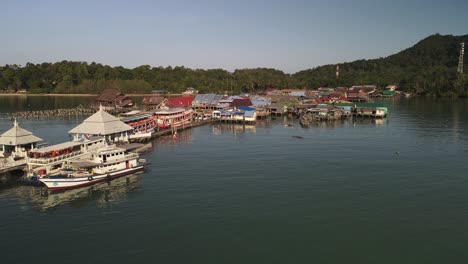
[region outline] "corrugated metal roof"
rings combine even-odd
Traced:
[[[223,95],[211,94],[197,94],[193,100],[193,104],[195,105],[199,104],[210,105],[217,105],[222,98],[224,97]]]
[[[126,123],[127,123],[135,121],[140,120],[146,119],[152,116],[152,114],[139,114],[137,115],[131,116],[119,119],[123,122]]]

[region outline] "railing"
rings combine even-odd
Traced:
[[[16,161],[11,162],[6,159],[0,159],[0,170],[14,167],[21,166],[26,164],[26,160],[24,159]]]
[[[62,155],[56,157],[46,158],[30,158],[28,159],[28,163],[43,164],[48,164],[64,160],[83,154],[83,152],[81,151],[77,151],[68,154]]]

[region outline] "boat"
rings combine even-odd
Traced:
[[[71,160],[78,159],[84,157],[89,157],[92,153],[101,148],[106,146],[107,144],[104,137],[93,137],[95,136],[88,137],[84,136],[82,137],[75,137],[74,140],[41,148],[31,150],[28,152],[27,165],[27,178],[33,179],[43,176],[53,175],[59,172],[65,163]]]
[[[190,108],[185,109],[185,108],[178,107],[176,108],[163,109],[157,110],[152,112],[154,116],[157,120],[158,126],[159,129],[178,128],[188,126],[191,122],[193,118],[193,110]]]
[[[143,162],[139,160],[139,155],[136,153],[129,153],[123,148],[118,147],[115,145],[109,145],[97,150],[87,158],[83,158],[67,161],[62,167],[60,172],[53,175],[40,177],[39,181],[46,185],[51,192],[59,191],[87,186],[121,177],[126,175],[135,173],[144,170]]]
[[[120,120],[133,128],[133,132],[129,134],[130,141],[135,140],[142,140],[151,139],[153,133],[158,128],[158,123],[156,119],[152,114],[148,113],[138,113],[125,117],[120,119]]]

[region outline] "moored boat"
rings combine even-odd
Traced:
[[[142,162],[139,161],[139,155],[136,153],[129,153],[124,149],[111,145],[100,149],[94,153],[87,159],[79,159],[68,161],[62,168],[61,172],[54,175],[39,178],[39,181],[46,185],[51,191],[57,191],[82,187],[117,178],[143,170]]]
[[[129,136],[129,140],[141,140],[150,139],[153,133],[157,128],[158,124],[156,119],[154,118],[152,114],[144,113],[136,113],[138,114],[128,116],[120,119],[121,121],[129,125],[133,128],[133,132]]]
[[[193,118],[193,110],[190,108],[186,108],[188,109],[178,107],[178,108],[161,109],[153,112],[154,115],[158,123],[159,129],[176,128],[187,126],[190,124]]]

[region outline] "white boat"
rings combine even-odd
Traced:
[[[124,149],[111,145],[98,150],[87,159],[78,159],[68,161],[62,168],[62,172],[55,175],[42,177],[38,180],[43,183],[52,191],[57,191],[82,187],[117,178],[143,170],[143,166],[139,159],[139,155],[136,153],[129,153]]]
[[[154,132],[154,129],[150,130],[152,131],[145,132],[141,131],[133,133],[135,134],[131,134],[130,133],[129,138],[131,142],[138,141],[143,141],[151,139]]]

